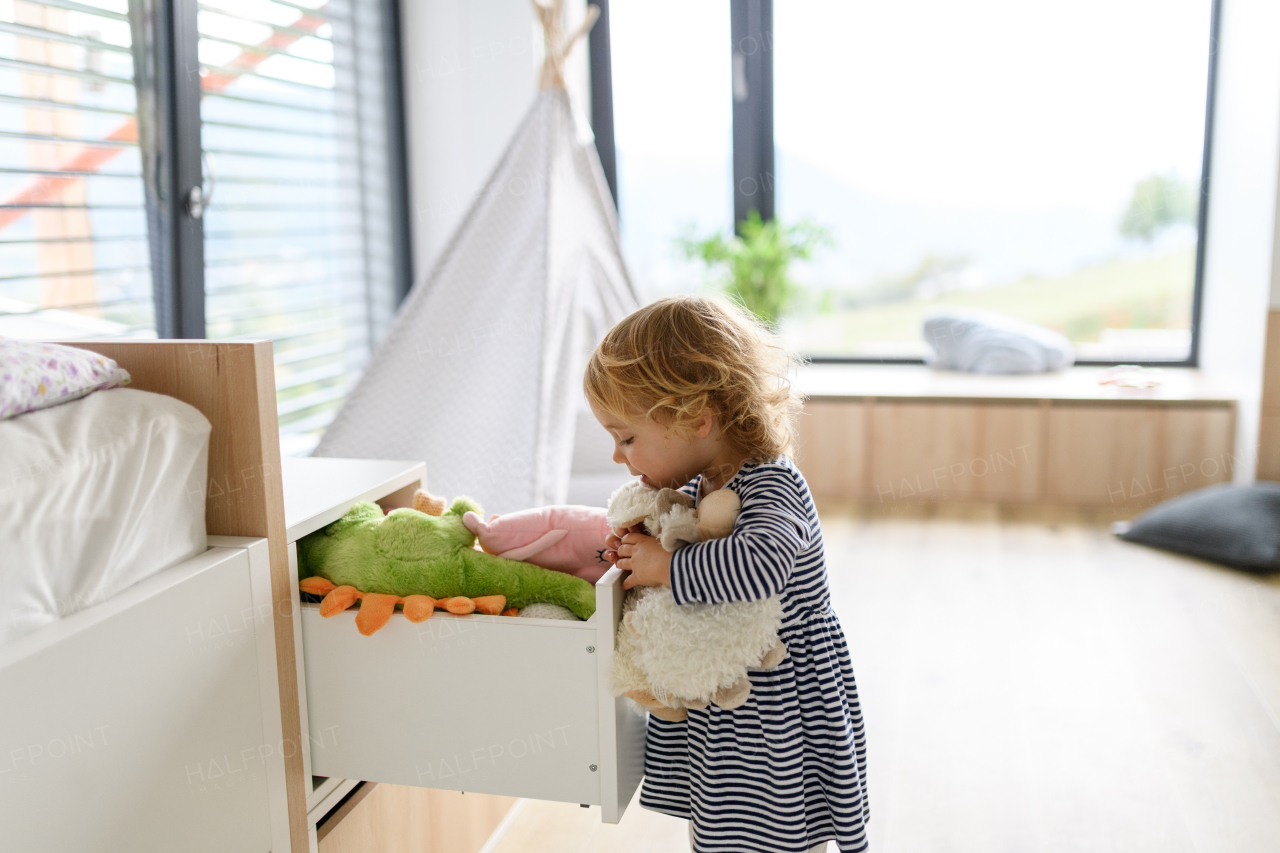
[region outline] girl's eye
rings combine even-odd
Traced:
[[[631,444],[634,438],[626,438],[628,439],[620,440],[620,445],[627,446]]]

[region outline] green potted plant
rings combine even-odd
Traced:
[[[691,229],[676,242],[687,259],[703,261],[709,269],[721,272],[719,286],[729,296],[773,327],[792,306],[800,289],[788,275],[789,264],[794,260],[809,260],[818,247],[833,245],[829,232],[806,218],[789,227],[774,219],[765,223],[754,209],[739,227],[740,234],[727,237],[717,234],[702,238],[695,237]]]

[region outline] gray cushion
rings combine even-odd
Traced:
[[[930,349],[925,362],[938,368],[985,374],[1017,374],[1047,372],[1070,367],[1074,360],[1074,349],[1065,337],[1051,330],[993,312],[954,309],[931,315],[924,321],[923,336]]]
[[[1208,487],[1159,504],[1141,515],[1130,524],[1115,525],[1121,539],[1252,571],[1269,572],[1280,570],[1280,482],[1260,482],[1252,486],[1234,486],[1227,484]]]

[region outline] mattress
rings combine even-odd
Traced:
[[[101,602],[129,586],[206,550],[205,503],[210,423],[196,408],[171,397],[125,388],[96,392],[82,399],[0,421],[0,644],[8,643],[47,624]]]

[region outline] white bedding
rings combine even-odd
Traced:
[[[79,400],[0,421],[0,645],[101,601],[131,585],[206,550],[205,501],[210,423],[196,408],[168,396],[124,388],[97,392]]]

